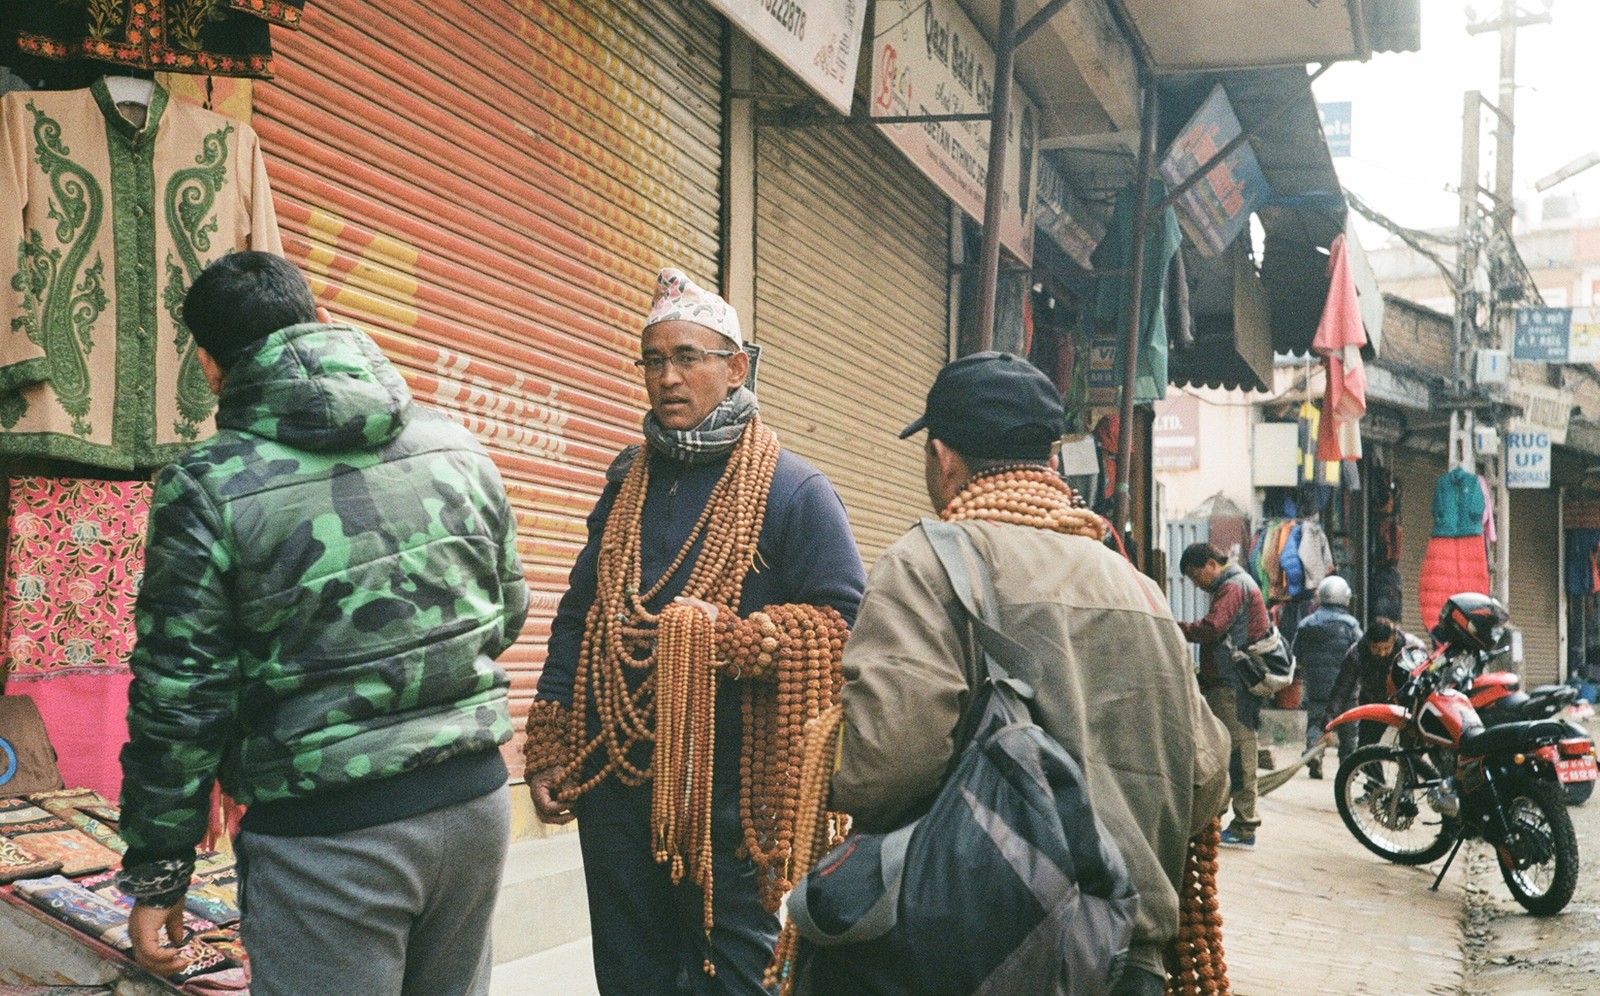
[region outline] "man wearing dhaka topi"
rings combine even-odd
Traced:
[[[599,988],[605,996],[758,993],[778,933],[777,906],[788,888],[803,724],[838,700],[840,652],[865,586],[864,572],[839,495],[824,475],[784,448],[759,417],[737,315],[723,299],[671,268],[661,271],[637,361],[651,406],[643,421],[644,444],[627,447],[613,462],[552,627],[547,658],[527,728],[526,777],[540,820],[554,825],[578,819]]]

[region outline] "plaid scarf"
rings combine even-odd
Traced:
[[[654,450],[670,458],[694,465],[711,463],[727,457],[739,441],[747,424],[759,412],[756,398],[748,389],[741,387],[715,408],[694,430],[671,430],[662,426],[652,411],[645,414],[643,421],[643,432],[648,445]]]

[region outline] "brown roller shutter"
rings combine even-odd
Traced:
[[[1510,557],[1509,610],[1512,624],[1522,631],[1524,657],[1520,672],[1526,686],[1561,681],[1565,670],[1560,651],[1559,545],[1561,538],[1557,491],[1551,489],[1510,489],[1511,550]]]
[[[529,624],[502,662],[512,674],[512,708],[519,729],[535,686],[552,617],[612,455],[636,437],[645,394],[631,364],[657,268],[671,263],[714,286],[719,246],[721,20],[702,3],[584,0],[385,3],[380,0],[330,0],[317,4],[303,31],[277,33],[279,78],[256,88],[255,122],[266,152],[287,253],[312,274],[320,303],[368,329],[402,370],[416,398],[469,426],[490,449],[505,480],[519,523],[519,545],[534,595]]]
[[[823,128],[762,127],[758,132],[756,206],[756,339],[763,347],[760,394],[763,413],[785,444],[828,474],[843,498],[861,553],[868,562],[929,511],[920,440],[898,440],[898,432],[922,412],[927,390],[948,356],[947,277],[949,202],[873,129],[841,126]]]

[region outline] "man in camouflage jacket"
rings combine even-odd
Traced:
[[[237,842],[244,934],[256,994],[485,993],[490,975],[489,925],[509,833],[507,772],[496,747],[512,735],[506,705],[508,680],[494,659],[516,639],[526,616],[527,590],[515,544],[515,525],[501,481],[483,448],[462,427],[414,405],[400,376],[362,331],[322,321],[300,273],[279,257],[244,251],[215,262],[197,278],[184,304],[198,359],[219,399],[218,432],[162,471],[153,502],[145,579],[139,595],[122,803],[127,852],[119,885],[138,900],[130,920],[138,961],[161,975],[177,970],[184,959],[160,938],[181,939],[183,900],[206,823],[213,778],[248,810]]]

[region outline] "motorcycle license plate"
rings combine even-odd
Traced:
[[[1577,758],[1562,759],[1557,762],[1557,772],[1559,781],[1563,783],[1593,781],[1600,777],[1600,770],[1593,756]]]

